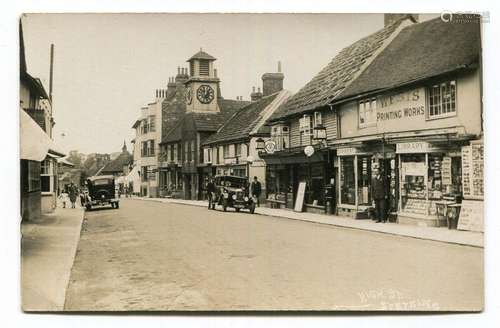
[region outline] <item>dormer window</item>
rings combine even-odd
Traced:
[[[207,60],[200,60],[199,63],[199,72],[200,76],[209,76],[209,61]]]

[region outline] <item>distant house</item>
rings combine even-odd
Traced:
[[[112,175],[116,177],[120,176],[124,176],[128,175],[130,168],[133,163],[133,159],[132,155],[128,151],[125,142],[124,142],[121,153],[113,160],[106,164],[100,171],[99,175]]]

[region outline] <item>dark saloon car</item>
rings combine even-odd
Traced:
[[[87,210],[91,210],[93,207],[98,206],[111,205],[112,208],[119,208],[119,200],[116,194],[114,176],[110,175],[105,175],[101,176],[94,176],[87,179],[86,184],[88,191],[82,198],[82,204]]]
[[[221,205],[224,211],[226,211],[228,207],[233,207],[237,213],[242,209],[247,209],[253,214],[256,206],[255,201],[249,194],[247,178],[227,175],[215,176],[214,182],[216,189],[213,203],[211,207],[214,208],[216,204]]]

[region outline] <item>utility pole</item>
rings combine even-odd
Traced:
[[[52,101],[53,83],[53,68],[54,50],[54,44],[51,44],[50,49],[50,63],[49,82],[49,99],[51,103],[51,109],[52,107]]]

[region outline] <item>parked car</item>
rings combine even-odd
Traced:
[[[242,209],[248,209],[253,215],[256,205],[256,200],[250,197],[248,187],[249,186],[247,178],[227,175],[222,175],[220,176],[216,176],[214,180],[215,188],[214,202],[211,207],[214,208],[216,204],[221,206],[225,212],[229,206],[230,207],[234,208],[237,213]]]
[[[86,180],[86,187],[88,191],[82,198],[82,204],[87,210],[91,210],[94,206],[100,206],[111,205],[112,208],[119,208],[119,199],[117,196],[115,186],[114,176],[110,175],[105,175],[101,176],[95,176],[91,177]]]

